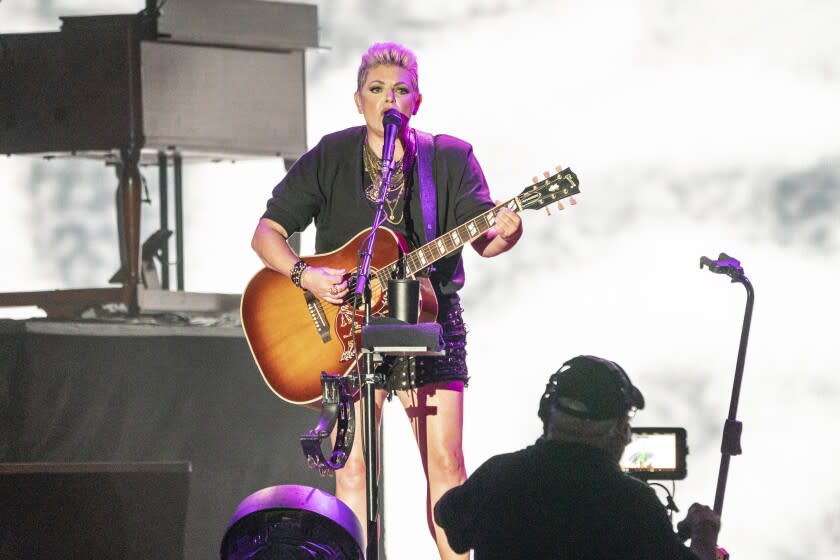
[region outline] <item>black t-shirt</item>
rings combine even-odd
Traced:
[[[677,539],[665,510],[652,489],[644,483],[621,472],[615,462],[603,450],[583,445],[540,440],[524,450],[492,457],[474,472],[463,485],[452,489],[441,498],[435,508],[435,519],[445,530],[451,546],[457,553],[475,549],[475,560],[519,559],[548,560],[623,560],[696,559],[695,555]]]
[[[316,228],[315,251],[320,254],[336,250],[372,224],[374,209],[366,197],[362,155],[365,127],[355,127],[324,136],[318,144],[298,160],[274,189],[263,216],[277,222],[290,234],[303,230],[314,221]],[[482,170],[469,144],[451,136],[437,134],[434,138],[434,154],[432,165],[437,197],[437,218],[436,231],[439,236],[494,207]],[[437,262],[430,279],[438,295],[452,295],[463,286],[464,280],[460,250]],[[396,227],[389,223],[385,225],[403,234],[414,248],[425,241],[422,213],[417,188],[410,188],[405,220]],[[417,172],[415,168],[407,184],[418,185]]]

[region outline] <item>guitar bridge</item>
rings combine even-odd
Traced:
[[[325,343],[331,341],[330,328],[322,304],[310,291],[304,291],[307,307],[317,330],[323,342]]]

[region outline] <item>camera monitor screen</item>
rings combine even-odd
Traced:
[[[686,441],[686,431],[682,428],[669,428],[633,427],[631,431],[631,443],[626,447],[620,462],[622,470],[638,478],[645,480],[669,480],[684,479],[686,475],[686,456],[688,452]]]

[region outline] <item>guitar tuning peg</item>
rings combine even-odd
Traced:
[[[565,209],[563,204],[561,203],[563,202],[558,202],[557,205],[558,210],[563,211]]]
[[[572,205],[576,205],[577,203],[577,202],[574,196],[571,196],[569,199],[570,204]]]
[[[532,179],[531,178],[533,184],[536,184],[539,180],[537,176],[533,176]]]
[[[545,209],[548,216],[551,216],[550,206],[546,206]]]
[[[555,170],[559,173],[560,171],[561,173],[563,169],[562,165],[557,165],[556,167],[555,165]]]
[[[551,176],[549,172],[544,170],[543,175],[546,179],[550,177]]]

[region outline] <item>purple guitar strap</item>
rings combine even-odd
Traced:
[[[434,139],[431,134],[416,130],[414,130],[417,149],[417,165],[419,181],[419,195],[421,204],[425,238],[426,243],[433,241],[437,236],[437,219],[436,186],[434,182],[433,168],[434,148]]]

